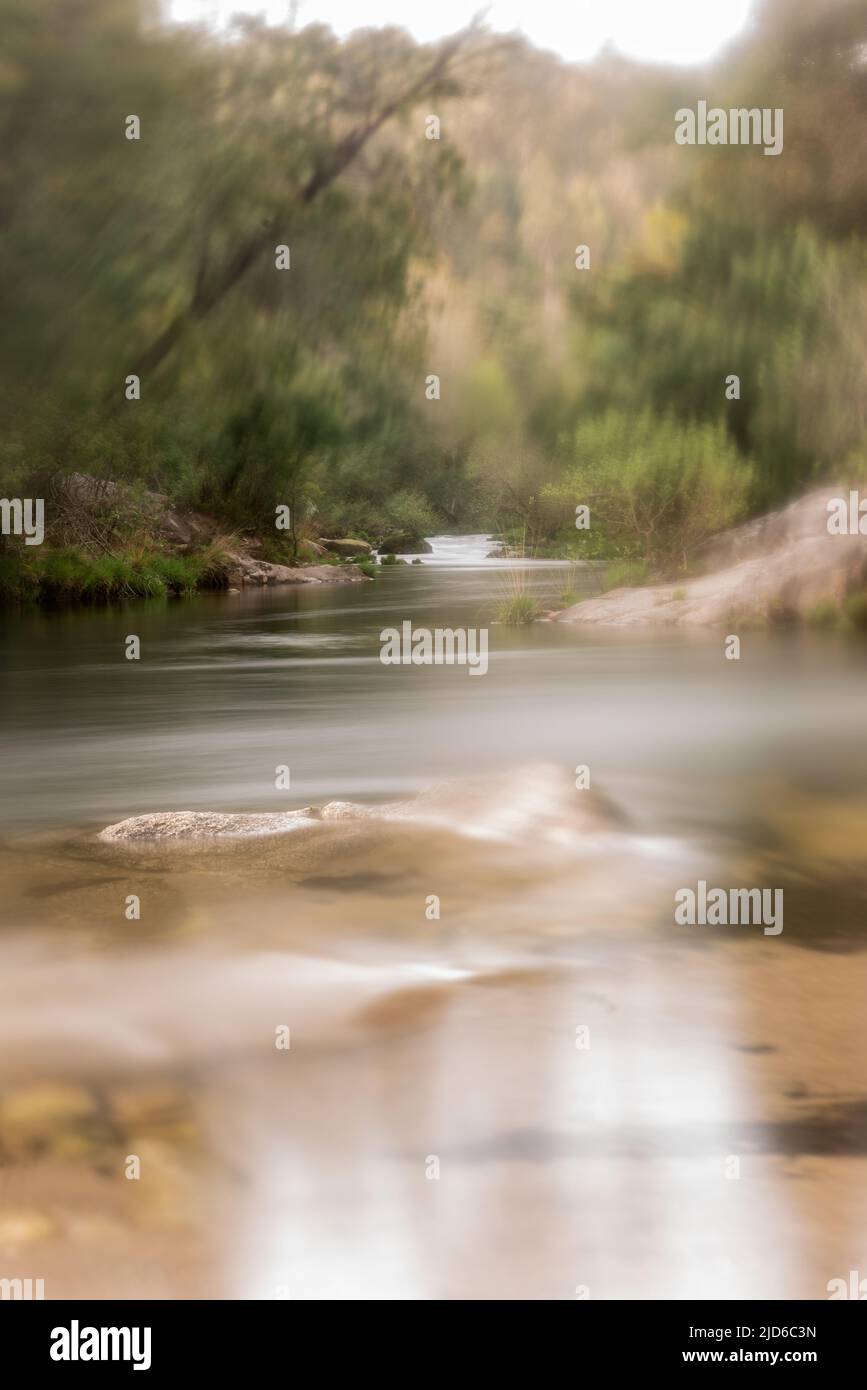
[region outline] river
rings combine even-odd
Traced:
[[[45,1277],[47,1297],[826,1298],[827,1281],[867,1267],[867,1104],[863,1084],[867,723],[864,647],[822,634],[744,633],[740,662],[726,661],[721,634],[616,634],[545,622],[517,629],[493,622],[498,603],[519,587],[555,609],[564,586],[596,593],[596,570],[489,558],[490,540],[432,537],[433,553],[357,585],[256,590],[108,609],[3,616],[3,929],[0,946],[0,1277]],[[362,803],[375,812],[274,836],[198,844],[105,844],[96,835],[107,824],[155,810],[279,811],[335,801]],[[674,893],[698,882],[785,889],[785,929],[675,925]],[[409,619],[418,627],[488,627],[490,668],[383,666],[379,632]],[[124,658],[131,633],[141,640],[141,660]],[[577,766],[589,767],[590,790],[575,788]],[[274,786],[278,766],[290,768],[289,789]]]

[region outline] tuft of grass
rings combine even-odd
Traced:
[[[305,564],[316,564],[321,563],[322,558],[312,544],[308,540],[301,539],[298,541],[297,556],[299,562]],[[289,563],[285,560],[280,563]]]
[[[214,537],[195,557],[199,568],[198,587],[223,588],[228,585],[228,575],[233,563],[231,556],[239,547],[238,537],[233,534],[221,534]]]
[[[372,560],[364,559],[357,562],[359,570],[368,578],[375,578],[377,573],[377,566]]]
[[[531,590],[528,572],[524,569],[510,568],[504,572],[503,596],[495,611],[495,620],[506,625],[516,626],[532,623],[541,615],[542,610],[537,599]]]
[[[623,561],[611,565],[606,569],[602,584],[603,592],[622,587],[638,587],[647,583],[649,576],[649,567],[645,561]]]
[[[851,625],[860,631],[867,631],[867,593],[851,593],[845,601],[843,610],[846,618]]]
[[[581,596],[576,587],[576,583],[578,571],[578,565],[574,564],[570,564],[566,586],[559,596],[559,601],[564,608],[569,607],[578,602]]]
[[[532,623],[539,617],[541,611],[539,603],[532,595],[525,593],[511,596],[500,603],[495,611],[496,620],[500,623],[516,626]]]
[[[805,621],[807,625],[822,630],[833,630],[840,625],[842,615],[838,605],[832,598],[826,598],[819,601],[805,612]]]
[[[400,563],[396,555],[392,554],[388,554],[380,557],[380,564],[384,566],[390,566]]]

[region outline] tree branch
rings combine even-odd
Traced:
[[[189,327],[205,318],[239,282],[273,241],[278,228],[294,205],[307,206],[345,170],[382,126],[401,110],[421,97],[445,76],[455,55],[479,29],[479,20],[473,20],[470,25],[445,42],[434,60],[424,72],[398,95],[384,105],[376,115],[351,131],[337,145],[331,154],[322,160],[307,180],[281,211],[271,217],[234,252],[217,272],[209,277],[199,276],[188,305],[177,314],[151,344],[141,353],[131,371],[134,375],[143,376],[156,370],[170,354]]]

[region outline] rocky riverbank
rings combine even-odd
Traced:
[[[227,571],[227,580],[229,589],[282,585],[333,584],[362,581],[367,578],[357,564],[350,563],[289,566],[261,560],[249,555],[234,553],[230,556],[230,567]]]
[[[620,627],[757,625],[784,622],[806,622],[828,625],[848,616],[858,623],[867,579],[867,542],[861,534],[830,534],[828,505],[832,498],[848,497],[848,488],[827,487],[814,490],[781,510],[756,519],[707,542],[698,558],[705,572],[695,577],[664,584],[620,588],[578,603],[555,615],[555,621]]]
[[[166,495],[80,474],[55,480],[45,501],[45,543],[27,546],[18,538],[0,538],[0,604],[35,603],[47,605],[101,603],[167,595],[187,595],[199,590],[359,582],[371,576],[362,569],[371,547],[364,541],[299,541],[293,546],[284,532],[267,539],[247,533],[227,535],[217,518],[171,501]],[[348,555],[362,563],[347,562]]]

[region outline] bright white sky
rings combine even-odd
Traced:
[[[700,62],[711,57],[743,28],[754,0],[620,0],[491,0],[486,18],[490,27],[498,31],[520,30],[538,47],[554,50],[568,60],[591,60],[608,40],[623,54],[643,60],[676,63]],[[341,35],[359,27],[400,25],[424,42],[461,29],[483,5],[485,0],[298,0],[298,23],[325,22]],[[165,0],[172,16],[179,20],[202,20],[224,24],[234,12],[264,14],[269,22],[282,23],[291,9],[290,0]]]

